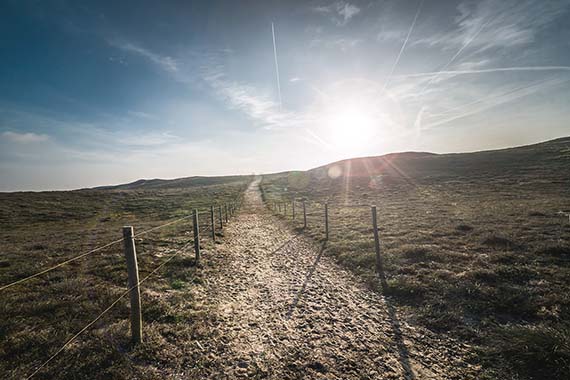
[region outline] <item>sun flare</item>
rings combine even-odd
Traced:
[[[371,113],[367,110],[361,107],[351,106],[347,106],[331,114],[328,124],[329,128],[329,139],[334,146],[342,150],[354,150],[364,147],[374,135],[375,123]]]
[[[356,155],[363,154],[368,148],[374,144],[374,140],[379,137],[382,126],[382,118],[377,109],[369,106],[364,102],[360,103],[340,104],[327,108],[325,115],[321,122],[321,132],[323,139],[328,143],[330,148],[344,155]]]
[[[313,136],[318,144],[336,153],[336,157],[360,156],[377,153],[381,149],[395,136],[402,133],[402,122],[400,106],[395,100],[376,83],[358,78],[340,81],[331,86],[318,91],[318,97],[312,109],[313,114],[317,123]]]

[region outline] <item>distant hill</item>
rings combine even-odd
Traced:
[[[382,177],[394,181],[414,179],[450,179],[460,177],[485,180],[491,178],[505,177],[511,180],[523,180],[529,177],[546,181],[570,181],[570,136],[525,146],[504,149],[465,153],[437,154],[426,152],[411,152],[393,153],[380,156],[365,157],[348,159],[332,163],[303,172],[286,172],[269,174],[268,176],[281,176],[293,173],[306,173],[312,180],[335,179],[341,177]],[[213,177],[197,176],[174,179],[140,179],[131,183],[109,186],[104,186],[93,188],[99,190],[167,189],[222,184],[242,181],[250,176],[237,175],[235,176],[217,176]]]
[[[142,189],[140,190],[155,189],[182,188],[201,186],[224,184],[235,182],[242,182],[251,176],[241,175],[236,175],[234,176],[217,176],[213,177],[199,176],[188,177],[173,179],[140,179],[131,183],[116,185],[95,187],[94,190],[129,190]]]
[[[510,178],[539,177],[546,179],[570,179],[570,136],[540,143],[518,147],[469,153],[437,154],[421,152],[412,152],[396,153],[380,156],[349,159],[336,162],[312,169],[307,172],[314,179],[345,177],[370,177],[383,176],[395,179],[438,177],[457,177],[484,178],[506,176]]]

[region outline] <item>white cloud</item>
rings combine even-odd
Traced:
[[[326,39],[316,38],[310,41],[310,47],[319,46],[323,46],[326,48],[333,48],[340,49],[340,51],[345,52],[355,47],[360,44],[363,40],[356,38],[336,37],[332,37]]]
[[[432,46],[439,45],[446,47],[464,46],[468,40],[471,46],[477,48],[481,51],[493,48],[500,48],[520,46],[532,43],[540,32],[546,28],[557,18],[566,13],[570,4],[570,0],[541,1],[525,0],[485,0],[476,2],[466,1],[457,6],[458,14],[454,21],[456,29],[417,40],[416,43],[424,43]]]
[[[332,4],[325,6],[321,6],[313,8],[313,10],[319,13],[326,14],[330,15],[331,21],[339,26],[343,26],[347,24],[353,17],[360,13],[360,8],[348,2],[343,1],[339,1]]]
[[[267,91],[260,90],[253,85],[233,80],[227,76],[225,67],[220,56],[215,54],[209,54],[201,69],[201,74],[202,78],[214,91],[216,95],[224,101],[230,109],[238,110],[242,112],[259,126],[270,129],[289,127],[299,125],[305,121],[303,117],[298,113],[284,109],[275,98]]]
[[[30,132],[22,133],[7,131],[2,133],[2,138],[10,142],[17,143],[25,144],[34,143],[44,142],[49,140],[49,136],[44,134],[38,134]]]
[[[132,110],[129,110],[127,113],[131,116],[142,119],[150,119],[155,120],[156,118],[157,117],[153,115],[145,112]]]
[[[481,96],[468,104],[463,104],[452,108],[440,114],[431,114],[427,116],[423,115],[420,121],[422,130],[430,129],[442,125],[473,115],[478,114],[501,105],[515,101],[521,98],[529,96],[542,91],[549,90],[555,87],[568,82],[569,78],[550,78],[552,79],[540,80],[530,84],[516,87],[508,86],[492,91],[485,96]]]
[[[147,49],[137,45],[130,42],[120,41],[116,41],[112,40],[108,41],[110,45],[127,52],[136,54],[141,56],[147,59],[153,63],[159,66],[164,70],[172,73],[176,73],[179,70],[178,63],[175,59],[169,56],[163,55],[158,54]]]

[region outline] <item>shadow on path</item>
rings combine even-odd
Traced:
[[[294,300],[290,306],[286,315],[286,319],[290,319],[293,312],[297,306],[302,296],[305,291],[306,287],[314,272],[322,256],[322,254],[326,245],[324,241],[315,259],[305,276],[304,282],[299,290],[296,294]]]
[[[390,301],[390,300],[384,297],[385,304],[387,308],[391,326],[394,333],[394,338],[397,348],[399,356],[399,360],[404,372],[405,379],[410,380],[415,380],[416,376],[411,366],[409,356],[409,352],[404,342],[399,320],[397,316],[397,313],[395,308]],[[387,294],[389,289],[383,269],[381,268],[378,274],[381,284],[383,294]]]

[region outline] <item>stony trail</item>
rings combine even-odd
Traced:
[[[206,357],[202,364],[181,373],[176,377],[222,379],[245,378],[292,379],[468,379],[477,377],[476,367],[468,364],[469,347],[421,328],[411,326],[400,318],[397,311],[380,293],[371,290],[353,274],[341,268],[321,252],[323,248],[295,233],[267,211],[262,204],[258,183],[254,181],[246,192],[245,203],[240,212],[224,229],[224,243],[219,245],[204,270],[205,285],[196,290],[195,299],[212,317],[206,329],[212,329],[211,339],[197,343]]]

